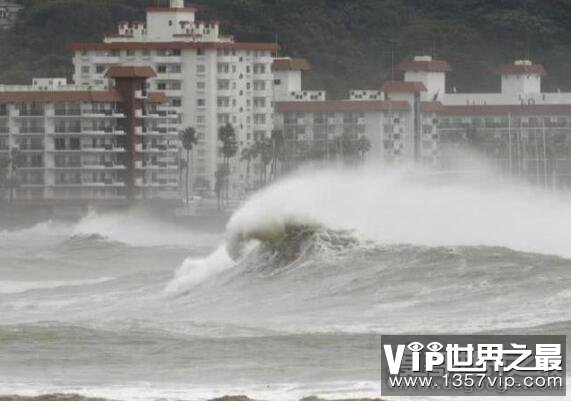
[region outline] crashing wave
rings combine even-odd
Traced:
[[[237,261],[243,258],[251,248],[252,241],[257,243],[256,254],[270,259],[274,265],[282,266],[315,254],[320,251],[328,250],[333,251],[342,251],[357,245],[358,241],[349,231],[329,229],[316,224],[302,223],[297,223],[289,221],[282,224],[274,224],[262,226],[235,234],[228,239],[226,246],[227,252],[233,260]]]

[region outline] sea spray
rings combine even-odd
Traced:
[[[186,260],[176,273],[174,278],[167,286],[165,290],[167,294],[174,295],[186,291],[211,277],[216,275],[230,268],[235,264],[229,256],[224,246],[220,246],[217,250],[205,258],[201,259],[190,258]]]
[[[283,227],[294,221],[298,224],[318,225],[337,230],[351,230],[364,239],[384,244],[409,244],[427,246],[500,246],[522,251],[571,256],[571,251],[565,234],[571,225],[571,203],[562,200],[556,195],[516,183],[500,182],[490,176],[451,181],[443,180],[438,176],[398,171],[383,172],[369,168],[350,171],[331,170],[295,176],[280,182],[257,194],[233,216],[228,226],[228,236],[233,237]]]

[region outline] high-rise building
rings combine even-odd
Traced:
[[[237,42],[230,36],[221,35],[219,21],[197,21],[195,8],[185,7],[182,0],[171,0],[168,8],[147,8],[146,22],[120,22],[117,34],[107,35],[102,43],[74,43],[68,46],[74,54],[73,61],[75,66],[74,79],[77,84],[84,87],[107,87],[109,84],[105,74],[109,66],[126,64],[153,67],[158,75],[148,80],[148,89],[164,92],[168,98],[169,121],[173,130],[194,126],[198,134],[199,142],[193,152],[191,166],[194,190],[213,189],[215,175],[222,161],[218,131],[221,126],[230,123],[236,130],[238,144],[241,148],[253,142],[255,138],[270,137],[273,127],[273,96],[274,82],[272,70],[273,57],[278,47],[273,43],[249,43]],[[243,185],[244,173],[239,166],[239,153],[231,161],[231,187],[237,190]]]
[[[91,89],[68,85],[66,79],[34,79],[32,86],[0,86],[0,161],[4,191],[0,197],[13,197],[19,201],[89,203],[102,203],[125,204],[142,199],[178,199],[178,137],[168,134],[166,113],[160,106],[168,101],[163,93],[146,91],[146,80],[156,75],[150,67],[110,67],[104,76],[113,82],[111,89]]]

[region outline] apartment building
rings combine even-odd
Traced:
[[[302,74],[310,68],[304,60],[286,59],[275,59],[274,64],[276,79],[275,104],[276,112],[274,117],[275,129],[284,133],[285,140],[292,146],[300,146],[305,149],[313,148],[312,152],[314,157],[330,159],[330,148],[341,138],[351,141],[358,141],[360,137],[368,138],[372,148],[367,155],[368,159],[390,163],[408,163],[417,162],[435,166],[438,160],[437,113],[441,107],[440,103],[432,99],[428,100],[426,94],[428,90],[424,84],[418,81],[386,82],[380,90],[351,90],[349,99],[331,101],[326,99],[326,91],[306,91],[302,89]]]
[[[178,197],[178,136],[167,129],[168,119],[162,105],[168,101],[164,93],[146,92],[146,80],[156,76],[150,67],[110,67],[104,76],[113,82],[112,89],[90,89],[68,85],[66,79],[35,79],[31,86],[0,86],[0,157],[2,165],[8,166],[8,175],[15,198],[21,201],[62,202],[100,201],[124,204],[139,199],[173,199]],[[6,187],[3,196],[8,197],[10,191]],[[14,165],[15,177],[11,172]]]
[[[273,43],[249,43],[237,42],[230,36],[221,35],[219,21],[200,21],[196,19],[196,9],[185,6],[183,0],[171,0],[168,8],[147,8],[146,21],[120,22],[117,34],[108,34],[102,43],[76,43],[69,45],[75,67],[74,79],[76,84],[85,87],[108,87],[109,83],[105,74],[110,65],[127,65],[152,66],[158,76],[148,79],[148,89],[164,92],[168,99],[167,115],[173,131],[187,127],[193,127],[198,131],[199,143],[193,151],[191,167],[195,189],[213,189],[215,174],[222,161],[218,132],[218,128],[230,122],[236,130],[239,146],[243,147],[253,142],[255,138],[270,137],[273,127],[273,90],[274,80],[272,70],[273,57],[278,47]],[[237,156],[231,160],[231,187],[237,189],[241,186],[244,175]]]
[[[518,176],[540,185],[571,188],[571,93],[547,93],[541,91],[541,79],[547,73],[543,66],[524,60],[500,66],[496,70],[501,82],[501,90],[496,93],[470,93],[446,92],[446,75],[452,69],[445,60],[436,60],[429,56],[418,56],[401,63],[403,81],[388,81],[379,89],[351,90],[347,101],[326,101],[324,93],[304,92],[301,87],[301,75],[305,69],[300,67],[281,78],[288,90],[276,98],[275,126],[277,130],[283,130],[290,141],[311,144],[327,143],[344,134],[356,138],[364,134],[373,146],[367,158],[392,163],[414,163],[445,170],[495,168],[501,173],[512,176]]]

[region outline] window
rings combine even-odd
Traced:
[[[258,97],[254,98],[254,107],[258,108],[262,108],[266,107],[266,99],[263,97]]]
[[[254,81],[254,90],[257,91],[261,91],[266,89],[266,85],[265,81],[261,81],[257,80],[259,81]]]
[[[228,73],[230,72],[230,65],[227,63],[218,63],[217,69],[219,74]]]
[[[206,100],[204,99],[198,99],[197,102],[198,107],[205,107],[206,105]]]
[[[255,114],[254,117],[254,124],[261,125],[266,123],[266,115],[264,114]]]
[[[230,115],[225,113],[221,113],[217,115],[218,124],[220,125],[224,125],[230,122]]]
[[[266,68],[265,64],[255,64],[254,67],[254,74],[265,74],[266,70]]]
[[[205,65],[200,64],[198,65],[197,66],[197,73],[202,74],[206,72],[206,68]]]
[[[230,81],[228,80],[218,80],[218,90],[229,90],[230,88]]]
[[[104,65],[96,65],[96,72],[97,74],[101,74],[105,72],[106,66]]]
[[[75,150],[80,150],[80,139],[78,138],[70,138],[70,149]]]
[[[157,72],[160,73],[166,73],[167,71],[167,69],[166,65],[161,65],[157,66]]]
[[[166,90],[166,83],[162,82],[158,83],[157,84],[157,89],[160,90]]]
[[[274,85],[278,86],[281,85],[281,80],[279,79],[275,79],[274,81]]]
[[[203,48],[198,48],[197,50],[197,54],[198,56],[202,56],[206,53],[205,52]]]
[[[82,74],[89,74],[90,72],[90,67],[88,66],[82,66],[81,69]]]
[[[171,100],[171,106],[174,107],[181,107],[182,104],[181,99],[177,98]]]
[[[135,50],[129,49],[126,51],[126,55],[130,57],[134,56],[135,54]]]
[[[54,144],[56,150],[63,150],[66,148],[65,139],[63,138],[55,138]]]
[[[206,87],[206,83],[204,82],[199,82],[201,81],[197,82],[197,89],[202,90],[204,90]]]
[[[228,97],[218,97],[217,102],[218,107],[229,107],[230,105],[230,98]]]
[[[206,121],[206,117],[203,115],[198,115],[196,119],[197,123],[200,124],[204,124]]]

